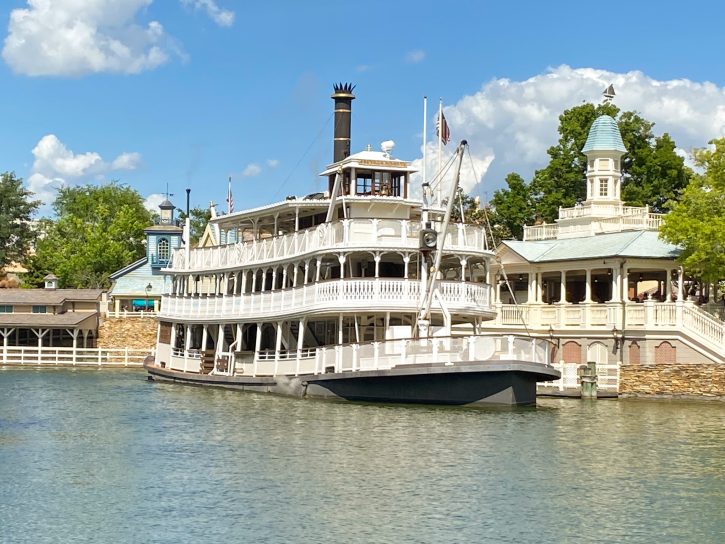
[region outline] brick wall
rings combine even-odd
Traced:
[[[108,348],[150,349],[154,347],[156,342],[157,328],[157,320],[153,318],[135,318],[106,318],[99,328],[98,346]]]
[[[620,369],[620,377],[619,390],[620,396],[637,396],[694,397],[725,400],[725,364],[694,364],[670,363],[653,365],[622,365]]]

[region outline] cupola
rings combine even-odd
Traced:
[[[160,211],[160,224],[165,225],[173,225],[174,216],[174,211],[175,207],[167,198],[159,205]]]
[[[622,140],[621,134],[615,120],[607,115],[602,115],[595,120],[590,129],[587,140],[582,151],[587,157],[587,202],[604,204],[609,203],[621,203],[621,158],[627,151]]]

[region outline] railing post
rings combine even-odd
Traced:
[[[373,346],[373,365],[375,370],[378,370],[379,358],[379,343],[374,341]]]
[[[127,367],[129,362],[129,358],[128,347],[125,347],[124,360],[124,367]]]
[[[100,367],[102,363],[102,352],[101,348],[97,348],[98,350],[98,366]]]

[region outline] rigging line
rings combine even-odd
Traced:
[[[317,134],[310,143],[301,156],[290,172],[278,188],[276,192],[274,193],[274,197],[277,197],[281,192],[284,187],[296,170],[297,168],[313,146],[320,138],[323,132],[327,127],[330,121],[334,114],[334,112],[329,114],[329,115],[325,122]]]
[[[448,161],[434,177],[430,184],[431,191],[436,188],[439,183],[442,183],[444,177],[448,172],[453,165],[455,157],[454,154]]]
[[[531,333],[524,317],[524,313],[517,300],[514,292],[508,279],[503,263],[498,255],[495,255],[495,260],[499,267],[505,284],[510,294],[518,315],[525,330],[526,336],[531,337]],[[494,237],[486,206],[484,205],[483,209],[485,222],[485,227],[487,227],[491,238],[492,246],[496,246]],[[469,147],[467,150],[470,163],[475,179],[479,179],[475,167]],[[499,289],[498,283],[495,289]],[[493,249],[495,252],[495,247]]]

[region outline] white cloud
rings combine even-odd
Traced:
[[[141,162],[141,155],[135,151],[131,153],[123,153],[121,154],[113,160],[110,166],[111,170],[135,170]]]
[[[31,174],[27,181],[29,189],[35,193],[35,198],[40,199],[45,210],[52,204],[58,189],[76,182],[82,182],[102,178],[104,174],[120,170],[133,170],[139,165],[141,158],[140,153],[122,153],[110,162],[104,161],[100,154],[95,152],[75,153],[69,149],[53,134],[48,134],[41,138],[32,151],[34,158]]]
[[[275,168],[278,166],[279,162],[277,159],[268,159],[266,162],[267,166],[271,168]]]
[[[242,172],[242,176],[247,177],[252,177],[258,175],[262,170],[259,165],[254,163],[249,163]]]
[[[136,22],[137,14],[149,5],[153,0],[27,0],[27,7],[11,11],[7,35],[2,53],[4,59],[15,72],[32,76],[78,76],[90,73],[106,72],[132,74],[155,68],[168,60],[165,31],[159,21],[151,21],[144,26]]]
[[[564,110],[585,102],[599,102],[605,87],[613,82],[617,95],[614,101],[621,109],[638,111],[645,118],[655,123],[654,134],[670,133],[680,149],[689,151],[694,147],[704,147],[710,139],[725,136],[725,88],[707,82],[700,83],[682,79],[665,81],[655,80],[638,71],[617,73],[589,68],[574,69],[564,65],[523,81],[494,79],[483,85],[479,92],[462,98],[455,104],[444,109],[453,140],[445,149],[451,154],[455,142],[467,139],[476,162],[486,175],[484,184],[478,192],[487,192],[490,198],[494,190],[502,186],[507,172],[516,171],[529,180],[534,170],[547,165],[546,149],[557,142],[558,117]],[[437,145],[429,144],[429,178],[432,171]],[[470,191],[476,183],[475,179],[466,180],[462,174],[462,184]]]
[[[181,0],[182,4],[198,10],[200,9],[206,11],[207,15],[217,24],[220,26],[228,27],[233,25],[235,17],[235,13],[233,11],[220,8],[214,0]]]
[[[422,62],[426,57],[425,51],[418,49],[410,51],[406,54],[406,61],[410,63],[416,64]]]
[[[166,198],[166,194],[157,193],[153,193],[148,195],[144,201],[144,207],[151,212],[159,213],[159,206]]]

